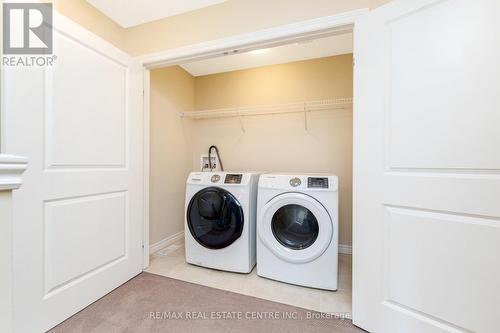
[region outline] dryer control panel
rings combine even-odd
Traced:
[[[297,192],[305,191],[322,192],[333,192],[338,191],[338,176],[327,174],[309,174],[305,175],[301,174],[278,174],[272,173],[270,174],[262,174],[259,179],[259,188],[278,189]]]
[[[308,177],[308,182],[307,187],[310,188],[319,188],[328,189],[329,186],[328,177]]]
[[[226,174],[226,176],[224,182],[226,184],[241,184],[242,178],[242,174]]]

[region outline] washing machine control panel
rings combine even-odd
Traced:
[[[297,187],[301,185],[301,181],[300,178],[296,177],[293,177],[295,178],[290,179],[289,184],[293,187]]]
[[[224,182],[226,184],[241,184],[243,174],[226,174]]]
[[[319,188],[328,189],[329,186],[328,177],[308,177],[308,188]]]

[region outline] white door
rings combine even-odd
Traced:
[[[391,333],[500,332],[500,16],[500,0],[401,0],[392,2],[366,15],[355,26],[354,210],[353,317],[355,324],[371,332]]]
[[[139,273],[142,268],[143,205],[142,69],[131,57],[63,17],[55,15],[54,53],[57,57],[52,68],[11,68],[4,72],[5,151],[28,156],[29,162],[22,189],[14,193],[14,291],[15,331],[33,333],[46,331]]]

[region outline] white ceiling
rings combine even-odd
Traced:
[[[93,6],[120,25],[125,28],[156,20],[167,17],[172,16],[221,3],[227,0],[137,0],[85,0]]]
[[[331,56],[352,53],[353,47],[352,43],[353,39],[352,32],[340,35],[332,36],[305,42],[290,44],[267,49],[259,50],[207,59],[180,65],[193,76],[200,76],[212,74],[252,68],[283,63]]]

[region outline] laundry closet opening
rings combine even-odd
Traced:
[[[312,40],[242,53],[237,52],[213,58],[150,70],[150,129],[149,216],[150,264],[147,271],[191,282],[276,301],[317,311],[349,314],[351,310],[352,179],[352,151],[353,121],[352,106],[353,82],[352,33],[343,33]],[[255,267],[250,274],[228,272],[187,264],[185,259],[184,244],[186,217],[186,182],[191,172],[210,171],[203,160],[212,144],[218,147],[225,171],[232,173],[252,172],[275,173],[290,175],[334,175],[338,177],[338,238],[339,258],[338,291],[309,288],[257,276]],[[216,162],[215,172],[220,170],[220,163]],[[314,268],[305,274],[315,274]]]

